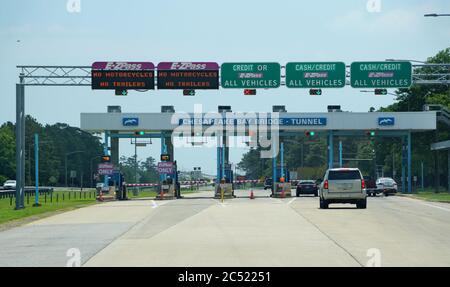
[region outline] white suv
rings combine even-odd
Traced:
[[[323,181],[320,186],[320,209],[327,209],[330,203],[345,203],[356,204],[357,208],[365,209],[367,205],[367,200],[365,183],[362,175],[359,169],[355,168],[333,168],[326,171]]]

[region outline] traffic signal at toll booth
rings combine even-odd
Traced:
[[[116,89],[115,91],[115,95],[118,96],[126,96],[128,95],[128,91],[123,89]]]
[[[256,95],[256,89],[245,89],[244,91],[244,95]]]
[[[314,137],[315,136],[315,132],[313,131],[306,131],[305,134],[306,137]]]
[[[104,163],[108,163],[111,162],[111,157],[107,155],[106,156],[102,156],[101,160],[103,164]]]
[[[375,131],[366,131],[366,135],[371,138],[375,137],[376,134]]]
[[[318,95],[322,95],[322,90],[320,89],[310,89],[310,95],[316,96]]]
[[[171,159],[169,154],[161,154],[161,161],[166,162],[170,161]]]
[[[195,96],[195,90],[190,89],[187,89],[183,90],[183,96]]]
[[[134,134],[136,136],[141,136],[145,135],[145,132],[143,131],[135,131]]]
[[[387,89],[375,89],[374,91],[375,95],[387,95]]]

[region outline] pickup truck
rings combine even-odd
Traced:
[[[364,176],[364,180],[366,184],[366,192],[367,196],[375,196],[380,193],[380,191],[377,187],[376,180],[369,176]]]

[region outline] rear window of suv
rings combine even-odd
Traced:
[[[357,170],[341,170],[337,171],[329,171],[328,178],[328,180],[356,180],[356,179],[360,180],[361,178],[360,172]]]

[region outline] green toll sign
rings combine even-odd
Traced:
[[[281,81],[281,67],[279,63],[223,63],[221,66],[221,84],[222,88],[254,89],[259,88],[279,88]]]
[[[286,86],[289,88],[341,88],[345,86],[346,81],[346,68],[345,63],[341,62],[291,62],[286,64]]]
[[[352,88],[407,88],[411,86],[412,82],[412,66],[410,62],[404,61],[396,61],[398,62],[390,61],[386,61],[382,62],[352,62],[350,70],[350,80]]]

